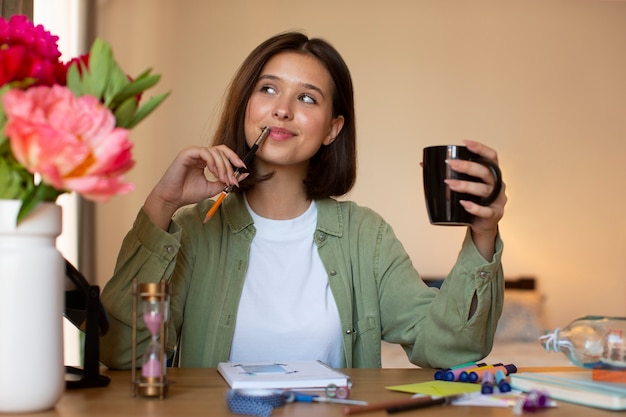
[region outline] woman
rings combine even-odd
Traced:
[[[478,218],[469,229],[456,264],[440,291],[426,286],[388,224],[374,212],[350,202],[339,202],[332,198],[348,193],[355,181],[356,163],[354,102],[350,73],[339,53],[327,42],[297,33],[283,33],[260,44],[243,63],[231,85],[211,148],[193,146],[181,151],[146,199],[135,223],[122,244],[114,275],[103,290],[102,299],[111,317],[111,328],[102,341],[101,362],[113,368],[128,368],[131,363],[131,284],[135,276],[139,282],[170,281],[172,290],[167,346],[169,352],[176,352],[180,367],[215,367],[219,361],[264,361],[321,360],[334,367],[381,367],[380,340],[402,344],[413,364],[429,367],[445,367],[483,358],[490,351],[503,297],[503,279],[500,262],[502,247],[497,228],[506,202],[504,191],[488,208],[464,201],[464,208]],[[449,184],[453,190],[486,196],[493,187],[493,178],[481,164],[450,160],[451,168],[483,179],[484,184],[458,181]],[[236,186],[209,221],[203,221],[215,195],[228,185]],[[260,146],[250,166],[245,167],[242,159],[266,125],[271,133]],[[496,152],[480,143],[467,141],[468,148],[486,158],[497,160]],[[149,341],[149,334],[139,321],[139,354]],[[233,171],[246,167],[248,172],[236,178]],[[207,170],[214,178],[207,181]]]

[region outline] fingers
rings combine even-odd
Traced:
[[[455,179],[445,180],[450,189],[456,192],[469,194],[484,198],[488,196],[493,192],[495,184],[495,179],[489,167],[479,163],[463,160],[451,159],[446,161],[452,170],[461,173],[469,175],[480,179],[481,182],[477,182]],[[502,183],[502,188],[497,198],[489,206],[484,206],[474,202],[466,200],[461,202],[466,211],[476,216],[476,220],[471,227],[485,230],[495,228],[502,217],[504,213],[504,208],[507,202],[506,189],[506,184]],[[468,140],[463,141],[469,150],[479,155],[483,158],[493,161],[497,164],[498,158],[497,152],[493,149],[479,142]]]
[[[238,181],[245,178],[242,174],[238,179],[235,175],[235,168],[245,168],[245,164],[231,149],[224,145],[219,145],[214,147],[201,149],[199,155],[206,162],[205,175],[208,179],[217,180],[226,185],[239,185]]]
[[[508,198],[505,191],[507,185],[503,184],[501,192],[496,200],[489,206],[484,206],[468,200],[461,200],[460,202],[467,211],[477,217],[488,219],[495,219],[496,221],[502,218],[504,211],[504,206],[506,205]]]
[[[491,233],[497,233],[498,225],[504,214],[504,208],[507,202],[507,198],[505,190],[505,185],[503,184],[502,190],[498,198],[489,206],[483,206],[467,200],[459,201],[465,210],[475,216],[475,218],[470,227],[474,233],[480,234]]]
[[[495,180],[493,174],[489,168],[479,163],[456,159],[451,159],[446,161],[453,171],[471,176],[480,179],[480,182],[457,179],[446,179],[445,181],[453,191],[475,195],[483,198],[488,196],[494,190]]]
[[[498,159],[497,158],[497,152],[493,149],[479,142],[470,140],[463,140],[464,144],[470,151],[482,156],[483,157],[497,163]]]
[[[455,179],[446,180],[451,189],[455,191],[475,195],[483,198],[489,196],[494,189],[496,179],[490,167],[480,163],[459,159],[449,159],[446,162],[453,171],[474,177],[479,178],[481,182],[477,182]],[[497,164],[497,152],[493,149],[479,142],[468,140],[463,140],[469,150],[479,155],[483,158],[491,161]]]

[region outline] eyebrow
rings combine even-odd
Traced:
[[[322,89],[313,84],[307,83],[300,83],[300,86],[305,88],[311,90],[317,91],[321,96],[325,98],[325,95]],[[264,74],[259,76],[259,81],[264,79],[275,80],[279,81],[282,79],[280,77],[270,74]]]

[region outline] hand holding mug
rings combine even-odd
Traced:
[[[500,170],[497,164],[493,161],[469,150],[466,146],[454,145],[429,146],[423,150],[423,175],[425,196],[430,223],[437,225],[471,225],[475,220],[475,216],[466,210],[460,201],[469,201],[481,206],[489,206],[497,199],[502,190],[503,184]],[[452,167],[453,163],[447,163],[447,161],[462,160],[480,164],[488,169],[493,177],[493,188],[488,195],[481,196],[477,190],[485,187],[482,179],[462,172],[455,171]],[[456,191],[448,184],[450,180],[474,183],[480,183],[479,188],[470,183],[467,191],[474,189],[477,193]],[[495,222],[499,221],[500,214]]]

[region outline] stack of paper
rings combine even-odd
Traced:
[[[528,392],[534,389],[546,391],[551,398],[593,407],[614,410],[626,410],[626,384],[621,383],[599,382],[592,380],[592,371],[555,372],[535,373],[529,372],[510,374],[512,388]]]
[[[237,363],[223,362],[218,364],[217,370],[233,389],[322,389],[332,384],[338,387],[350,387],[351,383],[349,376],[331,368],[319,361],[305,361],[299,362],[275,363],[271,362],[255,363]]]

